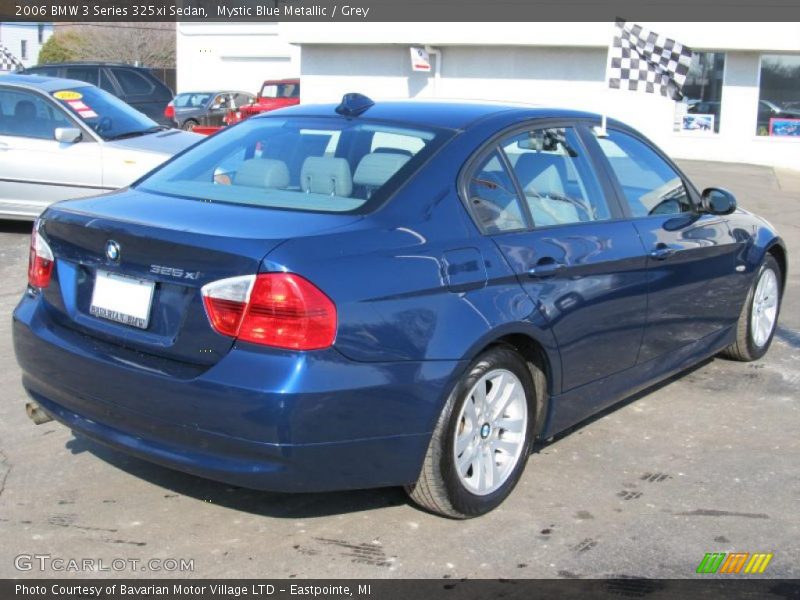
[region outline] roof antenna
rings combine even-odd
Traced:
[[[343,96],[341,103],[336,107],[335,112],[346,117],[353,117],[358,116],[367,110],[375,104],[373,100],[363,94],[357,93],[348,93]]]

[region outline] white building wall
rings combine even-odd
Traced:
[[[53,35],[53,28],[52,24],[43,24],[43,35],[41,44],[39,41],[39,23],[12,23],[4,22],[0,24],[0,43],[4,45],[12,54],[20,60],[25,67],[32,67],[38,63],[38,57],[41,46]],[[23,58],[21,52],[21,43],[24,39],[27,43],[27,57]]]
[[[344,92],[359,91],[376,98],[432,97],[510,101],[601,111],[635,126],[675,157],[755,163],[800,169],[800,139],[761,137],[755,135],[760,60],[761,54],[787,53],[800,54],[800,23],[640,23],[646,27],[686,44],[698,51],[726,52],[720,134],[674,132],[675,103],[660,96],[607,89],[605,81],[606,52],[614,31],[612,23],[338,23],[287,22],[281,23],[180,23],[177,28],[178,70],[178,91],[226,86],[255,92],[264,79],[301,75],[302,81],[301,102],[336,102]],[[435,86],[433,74],[416,73],[411,70],[408,47],[427,44],[443,51],[441,80]]]
[[[357,91],[375,98],[427,98],[470,99],[519,102],[605,112],[639,129],[674,157],[752,163],[800,169],[800,139],[755,136],[761,52],[727,50],[719,134],[674,131],[675,102],[657,95],[607,89],[605,81],[607,47],[552,47],[485,45],[436,45],[442,52],[441,80],[435,84],[433,73],[418,73],[411,70],[408,45],[392,44],[303,44],[301,58],[302,102],[336,102],[344,93]],[[772,47],[787,48],[785,39],[772,39]],[[696,50],[720,50],[716,45]],[[794,42],[800,52],[799,38]]]
[[[299,47],[289,44],[280,34],[281,23],[178,23],[176,31],[177,92],[208,90],[220,88],[237,89],[256,93],[264,80],[299,76]]]

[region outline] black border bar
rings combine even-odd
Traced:
[[[90,597],[99,600],[174,600],[248,600],[252,599],[283,600],[420,600],[434,599],[459,600],[520,599],[559,598],[587,600],[604,599],[620,600],[642,598],[649,600],[740,598],[767,600],[771,598],[786,600],[800,599],[800,580],[780,580],[703,576],[694,579],[668,580],[618,576],[610,579],[481,580],[477,579],[367,580],[302,580],[294,579],[266,580],[140,579],[136,580],[92,579],[76,579],[0,580],[0,597],[4,600],[83,600]]]
[[[759,22],[800,21],[800,2],[796,0],[351,0],[0,0],[0,21],[102,22],[127,21],[248,22],[278,21],[333,22],[493,22],[614,21],[618,16],[630,21],[694,21],[705,22],[738,21],[753,22],[756,28]]]

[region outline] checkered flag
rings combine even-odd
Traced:
[[[10,52],[6,46],[0,44],[0,71],[11,71],[19,69],[24,69],[24,66],[20,60]]]
[[[686,46],[636,25],[628,25],[625,21],[617,20],[613,45],[610,50],[610,62],[608,78],[610,88],[637,91],[642,89],[648,93],[659,93],[663,96],[679,101],[683,98],[681,91],[691,65],[693,51]]]

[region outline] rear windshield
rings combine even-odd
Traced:
[[[138,183],[137,187],[143,190],[207,202],[212,201],[275,208],[322,212],[366,212],[383,201],[425,161],[450,136],[450,132],[406,127],[386,123],[340,118],[281,118],[275,117],[249,119],[210,138],[169,162]]]

